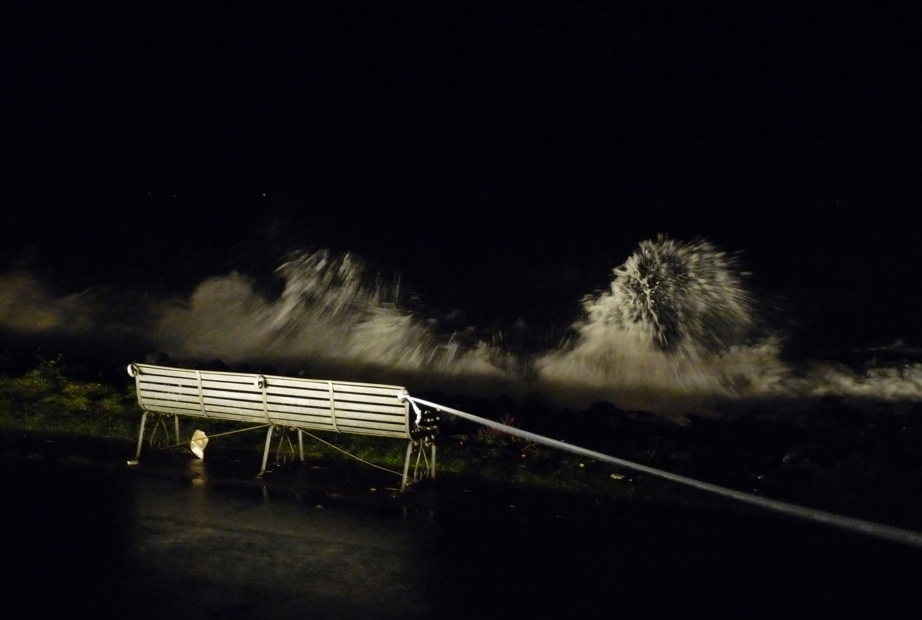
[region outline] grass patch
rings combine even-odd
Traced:
[[[101,383],[74,381],[67,379],[61,369],[60,359],[50,361],[42,360],[38,367],[19,377],[0,376],[0,428],[11,431],[116,439],[128,439],[137,432],[139,410],[134,390],[118,391],[112,387]]]

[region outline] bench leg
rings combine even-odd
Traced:
[[[138,463],[142,448],[143,442],[143,435],[144,433],[146,420],[148,412],[144,410],[141,420],[139,436],[137,446],[136,454],[133,460],[128,461],[128,465],[134,465]]]
[[[179,415],[174,413],[175,436],[175,442],[178,446],[180,443],[180,428]]]
[[[262,478],[266,471],[268,457],[270,449],[271,441],[272,434],[275,427],[274,425],[270,425],[268,429],[266,439],[263,459],[262,462],[262,467],[256,478]]]
[[[303,435],[302,430],[298,429],[299,450],[301,462],[304,463],[304,456]]]
[[[402,480],[400,491],[401,493],[405,491],[407,484],[407,479],[409,466],[414,442],[410,440],[407,447],[406,453],[405,464],[404,464]]]
[[[436,445],[434,440],[432,441],[431,452],[430,477],[432,479],[434,479],[436,475]]]

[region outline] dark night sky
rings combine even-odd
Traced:
[[[0,161],[4,267],[26,259],[85,284],[103,281],[184,287],[224,269],[272,268],[285,246],[300,245],[357,251],[385,270],[399,271],[437,296],[494,295],[511,283],[582,277],[597,284],[644,239],[663,232],[685,240],[701,236],[742,257],[761,285],[778,288],[880,281],[915,295],[921,254],[914,214],[922,197],[922,9],[893,5],[868,11],[722,7],[712,9],[644,2],[625,9],[602,3],[533,3],[510,9],[487,3],[312,3],[309,9],[278,3],[204,3],[175,9],[166,3],[116,3],[85,8],[48,2],[3,18],[0,48]],[[168,266],[151,273],[155,259]]]

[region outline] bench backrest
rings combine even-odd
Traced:
[[[402,397],[407,393],[403,387],[387,385],[315,380],[277,376],[173,368],[142,364],[131,364],[128,373],[136,378],[138,401],[142,409],[154,412],[204,417],[210,419],[272,424],[307,429],[410,439],[409,403]]]

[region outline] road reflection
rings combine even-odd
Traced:
[[[100,617],[163,618],[467,618],[642,616],[685,609],[769,618],[844,611],[870,614],[886,601],[890,618],[912,613],[922,557],[917,550],[768,515],[716,506],[711,510],[560,496],[443,478],[404,497],[389,494],[373,473],[288,465],[262,481],[254,480],[252,463],[196,460],[185,454],[152,456],[133,469],[118,461],[28,458],[0,459],[0,490],[4,498],[3,551],[13,574],[6,581],[10,609],[30,608],[38,616],[62,606]]]
[[[252,471],[240,477],[199,460],[189,460],[185,470],[171,475],[142,474],[131,480],[140,518],[133,559],[144,578],[132,587],[141,610],[156,615],[178,611],[177,601],[208,612],[201,615],[233,613],[264,617],[424,617],[434,610],[424,583],[427,577],[425,548],[432,535],[432,524],[423,519],[412,522],[401,518],[382,518],[324,507],[315,497],[251,482]],[[195,612],[187,608],[182,614],[195,617]]]

